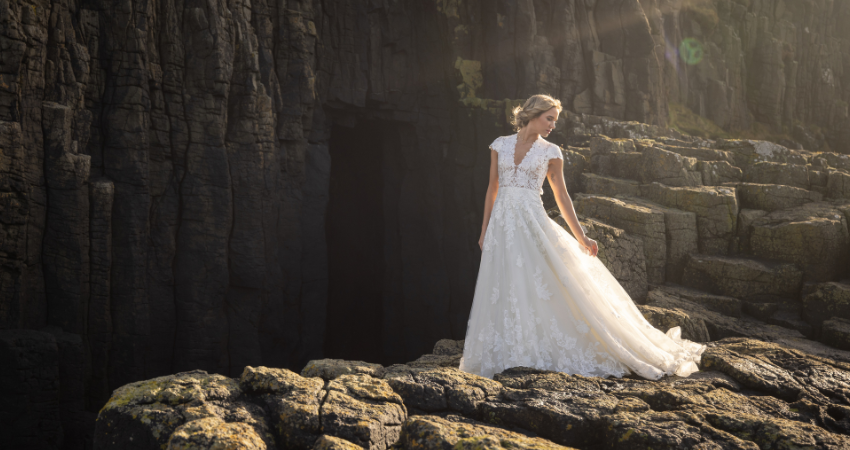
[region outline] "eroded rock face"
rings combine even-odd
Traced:
[[[395,337],[372,347],[387,361],[415,360],[439,338],[462,335],[478,268],[477,232],[489,161],[486,147],[496,136],[510,134],[506,112],[532,93],[547,92],[560,98],[566,108],[551,141],[564,145],[565,177],[570,193],[637,196],[680,212],[664,212],[664,237],[620,223],[599,225],[595,236],[607,247],[600,255],[636,300],[644,296],[646,282],[680,281],[683,259],[696,239],[699,253],[741,253],[797,264],[810,281],[825,282],[850,277],[850,265],[841,271],[840,232],[834,219],[812,231],[800,219],[736,226],[735,184],[742,181],[790,185],[811,191],[798,197],[756,195],[751,206],[776,211],[814,198],[849,199],[850,159],[834,152],[812,153],[764,141],[695,139],[665,128],[669,104],[682,103],[730,131],[748,128],[756,121],[778,129],[787,125],[807,150],[849,151],[846,70],[850,9],[840,2],[565,1],[363,2],[337,0],[193,2],[0,0],[0,327],[24,342],[32,331],[58,330],[58,357],[25,361],[7,353],[0,365],[11,367],[45,364],[46,373],[59,374],[30,424],[0,421],[0,432],[30,445],[80,447],[90,438],[92,419],[117,387],[152,376],[196,369],[237,377],[246,365],[298,368],[321,356],[328,337],[357,339],[324,324],[345,308],[329,304],[329,264],[326,237],[331,183],[347,165],[331,163],[332,155],[366,153],[361,142],[335,139],[344,128],[375,137],[374,164],[358,178],[380,184],[381,214],[384,267],[379,290],[388,294],[372,306],[382,311],[381,333]],[[678,58],[683,41],[697,44],[703,61]],[[410,365],[453,364],[454,356],[434,354]],[[787,324],[770,306],[746,309]],[[664,187],[637,188],[627,180],[661,183]],[[331,363],[313,375],[338,374]],[[698,226],[675,228],[689,220],[695,214]],[[780,243],[804,235],[787,249]]]

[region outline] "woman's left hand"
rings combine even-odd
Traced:
[[[596,241],[584,235],[583,240],[580,242],[584,247],[589,255],[593,257],[597,256],[598,250],[598,245]]]

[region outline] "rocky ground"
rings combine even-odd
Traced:
[[[0,434],[15,448],[88,449],[98,412],[115,389],[132,382],[198,368],[236,378],[246,365],[297,369],[322,356],[369,352],[355,358],[386,363],[410,360],[429,351],[440,338],[463,338],[479,263],[478,241],[489,160],[487,145],[510,132],[508,112],[530,95],[542,92],[559,97],[566,108],[550,140],[564,147],[566,181],[591,233],[604,245],[600,256],[646,312],[666,324],[689,319],[688,334],[714,340],[759,328],[761,335],[792,342],[807,338],[849,349],[847,202],[850,198],[850,69],[850,3],[846,0],[472,0],[406,1],[318,0],[0,0]],[[702,121],[692,134],[718,137],[752,133],[779,142],[693,139],[667,127],[687,133],[687,110]],[[373,278],[364,283],[339,283],[333,267],[356,267]],[[349,239],[374,249],[369,260],[334,243]],[[375,188],[348,205],[341,193],[366,185]],[[653,291],[662,286],[700,291],[673,298]]]
[[[673,376],[655,382],[636,378],[596,378],[518,367],[496,374],[492,380],[457,370],[464,341],[440,340],[432,353],[411,362],[384,367],[366,362],[326,359],[312,361],[298,373],[285,369],[248,366],[237,379],[196,370],[134,383],[118,389],[98,416],[95,438],[95,449],[266,449],[279,448],[388,449],[556,448],[611,449],[837,449],[850,447],[850,353],[800,338],[796,346],[806,351],[749,337],[732,337],[710,343],[701,363],[701,371],[684,378]],[[655,311],[667,311],[672,320],[704,320],[655,307]],[[771,330],[754,330],[752,334],[767,339]],[[747,324],[729,316],[729,322],[746,329]],[[658,295],[678,297],[666,292]]]

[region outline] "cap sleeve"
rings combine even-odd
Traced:
[[[551,144],[550,149],[550,155],[549,159],[563,159],[562,151],[561,150],[559,146],[555,144]]]
[[[489,148],[497,152],[497,153],[501,153],[502,147],[502,137],[498,137],[490,144]]]

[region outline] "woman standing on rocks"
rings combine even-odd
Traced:
[[[543,139],[554,129],[562,107],[559,101],[547,95],[535,95],[513,110],[513,124],[518,133],[497,138],[491,145],[490,179],[485,201],[483,225],[479,245],[483,250],[460,366],[461,370],[490,378],[507,368],[521,366],[589,376],[621,376],[632,372],[649,379],[658,379],[665,375],[687,376],[697,370],[704,345],[682,339],[680,326],[672,328],[666,333],[657,330],[645,319],[627,293],[596,256],[598,243],[586,236],[578,221],[563,178],[563,158],[559,147]],[[560,210],[576,239],[548,217],[540,197],[545,176],[549,180]]]

